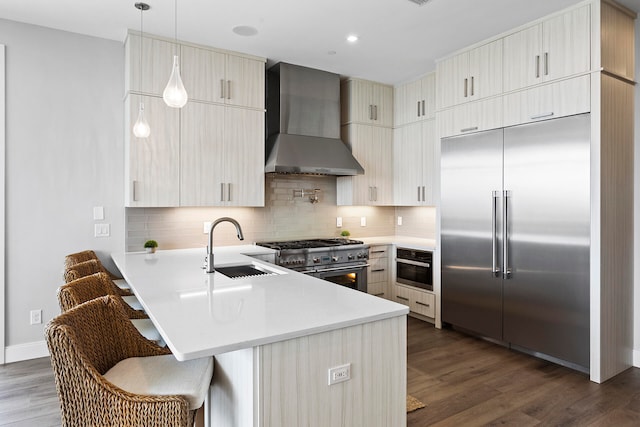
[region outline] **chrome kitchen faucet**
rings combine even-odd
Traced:
[[[214,221],[212,224],[208,234],[208,242],[206,263],[205,265],[206,273],[211,273],[215,272],[214,264],[213,243],[213,233],[214,229],[219,223],[224,222],[229,222],[233,224],[236,228],[238,240],[244,240],[243,232],[239,223],[235,219],[228,217],[223,217]]]

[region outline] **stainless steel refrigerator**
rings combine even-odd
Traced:
[[[590,115],[578,115],[467,135],[442,139],[441,175],[442,320],[446,323],[542,356],[547,356],[579,369],[589,367],[589,264],[590,242]]]

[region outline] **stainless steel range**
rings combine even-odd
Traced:
[[[340,238],[331,238],[327,239],[318,239],[272,242],[258,242],[257,245],[277,250],[276,264],[290,269],[335,283],[365,292],[367,291],[367,272],[369,253],[369,246],[360,241]]]

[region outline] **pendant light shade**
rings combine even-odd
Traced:
[[[163,93],[163,98],[166,104],[170,107],[177,108],[181,108],[187,103],[188,97],[187,93],[185,89],[180,75],[179,58],[176,53],[173,58],[173,64],[171,74]],[[175,7],[174,16],[175,20],[174,25],[176,49],[177,51],[177,0],[174,0],[174,9]]]
[[[148,123],[146,120],[144,113],[144,104],[140,101],[139,110],[139,114],[136,122],[133,127],[133,132],[136,137],[141,138],[145,138],[149,137],[151,131]]]
[[[138,117],[132,129],[134,135],[138,138],[148,138],[150,134],[150,127],[144,115],[144,105],[142,100],[139,105],[139,112]],[[140,89],[142,86],[142,61],[143,43],[144,39],[143,34],[143,11],[147,10],[151,7],[145,3],[139,2],[134,4],[134,7],[140,11],[140,36],[141,40],[140,45],[140,53],[139,57],[140,61],[139,68],[139,81]]]
[[[187,102],[188,96],[183,84],[180,74],[179,61],[179,57],[174,54],[173,61],[173,67],[169,81],[163,92],[163,98],[165,102],[169,107],[182,108]]]

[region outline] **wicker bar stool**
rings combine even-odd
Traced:
[[[130,305],[126,303],[120,295],[114,294],[112,286],[108,277],[105,273],[97,273],[92,275],[83,277],[72,281],[60,287],[57,292],[57,296],[60,307],[63,313],[81,304],[94,299],[108,295],[114,295],[114,297],[122,306],[125,313],[139,333],[147,339],[152,341],[161,346],[166,345],[160,334],[146,314],[142,311],[133,309]]]
[[[119,294],[123,296],[132,295],[129,287],[123,288],[122,286],[118,286],[109,273],[98,260],[90,259],[92,260],[83,261],[65,268],[64,275],[64,279],[66,283],[82,277],[101,272],[106,274],[117,289]]]
[[[60,403],[63,426],[105,426],[109,425],[132,426],[193,426],[196,411],[204,404],[213,373],[213,358],[209,357],[183,362],[177,361],[169,351],[142,338],[131,324],[115,296],[111,295],[86,302],[56,317],[47,324],[45,333],[55,377],[57,393]]]
[[[87,261],[94,260],[98,262],[101,271],[107,273],[117,286],[123,289],[130,289],[130,287],[126,281],[122,278],[117,276],[109,271],[103,266],[95,252],[92,249],[83,251],[71,254],[65,256],[65,270],[69,269],[75,265]]]

